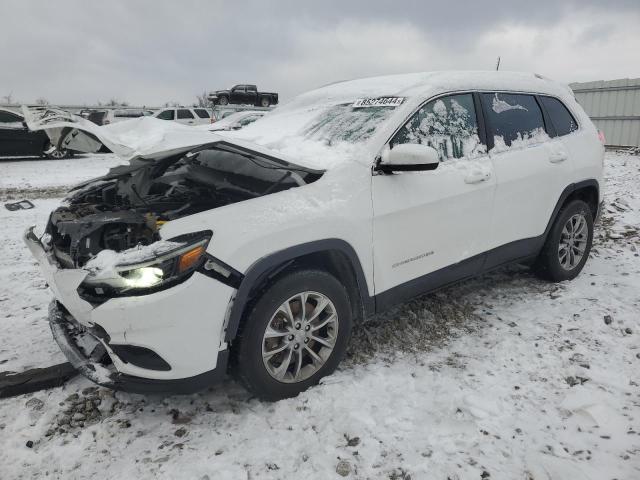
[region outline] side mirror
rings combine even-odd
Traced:
[[[376,169],[386,173],[391,173],[395,171],[424,171],[436,169],[439,163],[439,154],[434,148],[426,145],[418,144],[400,144],[387,151],[378,165]]]

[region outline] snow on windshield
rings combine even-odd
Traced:
[[[314,140],[318,140],[329,145],[340,141],[356,143],[366,140],[371,137],[379,125],[390,117],[395,109],[387,106],[377,107],[356,108],[351,103],[330,107],[311,121],[302,132],[304,137]]]

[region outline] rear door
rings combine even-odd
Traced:
[[[435,170],[420,172],[401,172],[390,175],[374,175],[372,182],[375,285],[377,300],[382,308],[430,289],[477,273],[481,268],[488,242],[495,185],[491,162],[487,155],[481,121],[475,116],[480,102],[470,92],[441,97],[422,106],[394,136],[388,147],[406,143],[426,144],[435,148],[439,153],[441,162]]]
[[[194,114],[192,113],[190,109],[177,109],[176,114],[176,122],[187,125],[193,125],[196,123]]]
[[[521,240],[529,240],[512,245],[511,256],[518,257],[535,253],[561,193],[570,182],[572,168],[569,153],[561,142],[552,140],[548,134],[550,126],[546,125],[542,110],[535,96],[529,94],[492,92],[481,94],[489,140],[490,154],[497,181],[495,205],[493,209],[491,247],[503,246]],[[488,268],[509,260],[501,255],[488,258]]]
[[[211,118],[209,113],[207,109],[201,108],[196,108],[195,107],[194,112],[196,115],[196,123],[199,124],[210,124],[211,122]]]

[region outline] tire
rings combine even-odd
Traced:
[[[48,159],[57,160],[64,159],[68,158],[72,156],[72,152],[70,150],[66,149],[61,149],[55,148],[55,149],[45,154]]]
[[[218,104],[224,106],[228,105],[229,104],[229,100],[228,97],[224,96],[220,96],[218,99]]]
[[[282,276],[267,288],[254,303],[247,316],[237,344],[234,348],[237,358],[237,375],[248,390],[263,399],[272,401],[295,396],[319,382],[321,378],[332,373],[344,356],[350,336],[352,323],[352,311],[346,289],[336,278],[326,272],[313,270],[302,270]],[[307,294],[305,317],[300,316],[300,294]],[[333,344],[332,349],[312,339],[317,338],[328,344]],[[293,318],[291,323],[285,311],[287,305]],[[271,338],[265,337],[269,326]]]
[[[269,107],[271,103],[269,98],[267,97],[262,97],[260,101],[260,106],[265,107],[263,108]]]
[[[541,278],[556,282],[574,279],[580,273],[586,262],[592,245],[593,237],[593,215],[589,206],[581,200],[574,200],[562,207],[555,220],[542,249],[534,265],[534,272]]]

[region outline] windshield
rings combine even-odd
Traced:
[[[394,108],[385,106],[369,107],[354,107],[350,104],[343,104],[330,107],[313,119],[302,133],[307,138],[320,141],[329,145],[341,141],[355,143],[364,141],[372,136],[380,124],[384,122],[392,115]]]

